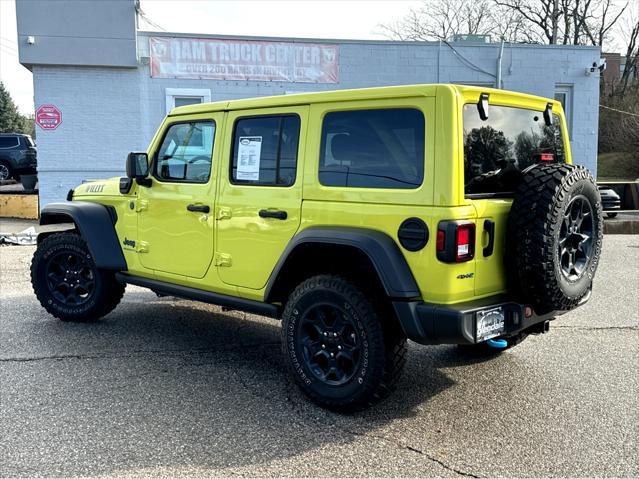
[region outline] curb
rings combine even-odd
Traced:
[[[639,234],[639,220],[616,220],[612,221],[608,220],[604,222],[604,234]]]

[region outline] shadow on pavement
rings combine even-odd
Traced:
[[[479,358],[461,354],[453,347],[411,348],[408,365],[396,392],[375,408],[352,415],[338,415],[315,406],[299,392],[286,370],[280,348],[279,322],[235,312],[221,313],[216,308],[132,291],[112,314],[97,323],[81,324],[63,323],[45,314],[35,302],[27,299],[33,319],[20,327],[38,353],[32,352],[29,360],[0,363],[14,366],[13,387],[4,394],[3,402],[13,418],[6,436],[21,456],[5,452],[3,469],[19,474],[53,473],[60,476],[118,474],[162,467],[221,469],[244,467],[303,454],[330,445],[347,444],[359,435],[371,434],[397,418],[414,416],[429,400],[455,383],[440,369],[478,362]],[[259,467],[252,469],[259,476]]]

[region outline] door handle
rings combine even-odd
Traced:
[[[483,248],[483,257],[487,257],[493,254],[494,249],[495,233],[495,223],[491,220],[486,219],[484,222],[484,229],[488,234],[489,238],[488,245]]]
[[[202,205],[190,204],[187,206],[187,210],[191,212],[196,212],[209,213],[211,208],[207,205]]]
[[[262,218],[275,218],[281,220],[286,220],[287,218],[287,213],[286,211],[278,210],[271,210],[263,209],[259,211],[259,216]]]

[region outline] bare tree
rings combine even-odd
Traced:
[[[434,0],[425,2],[421,8],[411,10],[407,16],[395,23],[381,25],[382,30],[388,37],[404,40],[426,40],[447,39],[456,34],[485,34],[512,42],[582,44],[603,45],[628,7],[628,2],[619,7],[618,0]]]
[[[628,2],[620,7],[615,0],[495,0],[496,4],[502,7],[516,12],[524,18],[530,28],[536,31],[536,35],[543,43],[584,44],[602,46],[610,33],[628,7]]]
[[[637,80],[639,72],[639,18],[635,18],[634,25],[630,28],[630,32],[628,35],[628,43],[626,51],[626,60],[619,84],[619,91],[622,97],[625,93],[631,80]]]
[[[438,40],[446,40],[457,34],[488,35],[512,41],[527,40],[521,20],[521,16],[516,12],[498,7],[493,0],[436,0],[427,2],[419,9],[411,9],[408,14],[398,22],[380,25],[384,35],[394,39],[419,41]]]

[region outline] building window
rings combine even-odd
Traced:
[[[173,124],[168,128],[156,157],[156,164],[155,173],[157,178],[162,181],[178,181],[198,183],[206,183],[210,177],[213,145],[215,129],[215,123],[211,121],[203,121],[201,122],[186,122]]]
[[[388,109],[341,111],[327,113],[323,122],[320,154],[319,177],[320,183],[326,186],[376,188],[409,189],[417,188],[422,184],[424,176],[425,146],[425,121],[423,113],[418,109]]]
[[[572,96],[573,87],[569,85],[556,85],[555,90],[554,99],[560,102],[563,108],[569,133],[572,137]]]
[[[193,104],[205,103],[211,101],[211,94],[209,89],[198,89],[176,88],[165,88],[166,108],[167,115],[173,108]]]
[[[265,116],[239,119],[236,123],[234,132],[231,171],[231,183],[236,184],[270,186],[290,186],[295,183],[300,126],[300,118],[296,115],[283,115],[279,116]]]

